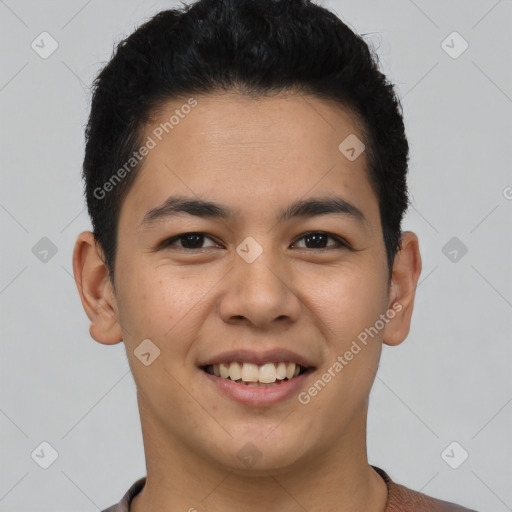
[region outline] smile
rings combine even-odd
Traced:
[[[263,407],[273,405],[295,397],[306,387],[306,382],[315,371],[314,367],[304,367],[296,363],[285,362],[257,364],[234,361],[230,363],[223,363],[203,366],[200,372],[215,392],[227,397],[239,403],[252,407]]]
[[[259,365],[252,363],[242,362],[232,362],[212,365],[207,365],[203,370],[212,375],[225,379],[229,379],[239,384],[251,386],[266,386],[279,384],[283,381],[292,379],[300,375],[306,371],[306,368],[298,364],[292,362],[266,363]]]

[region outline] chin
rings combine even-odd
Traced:
[[[268,475],[268,471],[274,471],[289,470],[299,465],[305,449],[304,442],[304,436],[296,436],[283,430],[280,435],[276,435],[276,430],[280,428],[266,424],[265,428],[257,429],[252,428],[250,434],[246,431],[228,441],[232,449],[227,453],[225,463],[234,471],[240,474],[256,475],[260,473]]]

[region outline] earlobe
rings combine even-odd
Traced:
[[[73,270],[75,280],[83,307],[91,323],[89,331],[92,338],[100,343],[107,344],[116,344],[123,340],[122,333],[119,323],[117,304],[112,285],[109,278],[108,268],[104,262],[103,254],[99,245],[96,241],[92,232],[86,231],[79,235],[75,244],[73,255]]]
[[[396,254],[392,272],[388,310],[388,315],[391,319],[386,326],[383,337],[383,342],[388,345],[393,346],[398,345],[404,341],[409,333],[416,289],[422,266],[418,238],[415,233],[408,231],[402,233],[401,242],[401,248]],[[393,310],[394,314],[390,314]]]

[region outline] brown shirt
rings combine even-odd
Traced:
[[[388,494],[386,505],[385,512],[477,512],[449,502],[433,498],[395,483],[391,479],[382,469],[372,466],[375,471],[383,478],[387,486]],[[141,491],[145,484],[146,477],[142,477],[133,484],[118,504],[113,505],[101,512],[129,512],[132,499]]]

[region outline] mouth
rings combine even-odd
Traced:
[[[277,347],[271,350],[257,351],[245,349],[237,349],[213,355],[207,356],[197,364],[199,371],[204,377],[204,382],[212,392],[249,407],[266,407],[288,402],[298,395],[313,377],[317,367],[312,365],[312,360],[307,356],[283,347]]]
[[[241,386],[254,387],[273,387],[282,385],[287,382],[298,378],[305,374],[310,373],[314,371],[314,367],[307,367],[294,362],[268,362],[260,365],[252,363],[237,361],[201,366],[201,370],[208,374],[218,378],[228,380]]]

